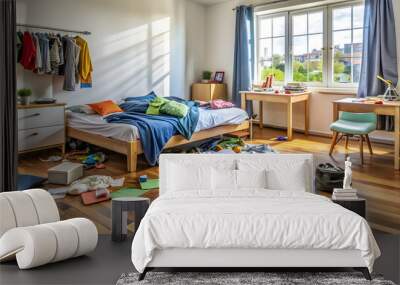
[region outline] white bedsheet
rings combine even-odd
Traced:
[[[90,115],[81,113],[67,112],[67,118],[68,126],[81,130],[108,137],[125,141],[131,141],[139,138],[138,130],[135,126],[126,124],[109,123],[101,116],[96,114]],[[214,110],[199,108],[199,120],[196,128],[196,132],[222,125],[237,124],[244,122],[248,117],[247,113],[241,109],[234,108]]]
[[[229,194],[220,193],[218,197],[205,195],[199,196],[196,191],[188,191],[167,193],[161,196],[153,202],[141,223],[135,235],[132,246],[132,262],[140,273],[153,258],[154,249],[179,248],[252,248],[293,249],[359,249],[367,267],[372,271],[374,260],[381,254],[367,222],[360,216],[332,202],[327,198],[314,194],[296,191],[279,191],[255,190],[246,191],[236,191]]]

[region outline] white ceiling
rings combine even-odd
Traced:
[[[230,1],[228,0],[192,0],[192,1],[205,5],[211,5],[220,3]]]

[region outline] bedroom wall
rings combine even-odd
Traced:
[[[203,68],[213,70],[222,70],[226,72],[226,79],[230,97],[232,88],[234,42],[235,24],[235,12],[231,9],[241,4],[251,4],[266,3],[269,1],[263,0],[233,0],[213,5],[207,6],[206,11],[206,43],[212,43],[207,45],[205,66]],[[310,103],[310,130],[315,133],[322,134],[331,134],[329,128],[332,118],[332,109],[331,102],[344,97],[355,96],[348,93],[342,94],[337,90],[331,90],[314,91]],[[268,106],[264,106],[264,123],[269,125],[280,126],[286,126],[286,112],[285,107],[279,104],[268,104]],[[302,106],[295,106],[294,111],[294,127],[300,129],[304,128],[303,118],[304,114]],[[396,26],[398,35],[397,42],[398,53],[400,56],[400,5],[399,1],[393,1],[395,8]],[[384,132],[375,135],[374,137],[392,140],[391,134]],[[304,4],[305,1],[292,0],[290,4]],[[311,0],[306,3],[315,2],[317,0]],[[258,103],[254,109],[257,113]],[[282,4],[274,4],[275,8]],[[397,61],[400,69],[400,60]],[[284,5],[290,5],[286,1]],[[330,92],[329,95],[326,91]]]
[[[163,96],[173,95],[180,97],[189,97],[188,81],[199,72],[191,66],[200,61],[196,52],[187,53],[187,45],[192,45],[187,42],[187,33],[194,31],[201,35],[203,25],[197,25],[191,16],[196,10],[196,17],[200,22],[205,11],[204,7],[196,3],[189,3],[185,0],[145,0],[141,1],[123,0],[112,1],[106,0],[79,0],[79,8],[76,1],[48,0],[17,0],[17,22],[79,30],[90,30],[93,35],[83,36],[89,44],[94,69],[93,76],[93,89],[80,89],[78,86],[75,92],[62,91],[63,77],[47,75],[37,75],[29,71],[23,70],[19,64],[17,68],[17,76],[18,88],[25,87],[32,88],[35,97],[55,96],[58,101],[70,104],[79,104],[97,101],[105,99],[118,99],[129,96],[138,96],[143,95],[152,90]],[[196,48],[202,50],[203,41],[196,43]],[[187,67],[191,76],[187,76]]]

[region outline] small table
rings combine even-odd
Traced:
[[[126,239],[127,235],[127,217],[128,211],[133,211],[135,216],[135,232],[136,232],[142,219],[144,216],[150,204],[150,199],[142,197],[121,197],[112,199],[112,241],[122,241]]]
[[[332,199],[333,202],[340,205],[345,208],[359,215],[364,218],[366,218],[366,200],[362,198],[358,198],[354,200],[344,200]]]
[[[373,112],[379,115],[387,115],[394,116],[394,165],[394,169],[399,170],[400,168],[400,101],[393,101],[383,102],[383,104],[378,104],[359,102],[355,101],[354,98],[345,98],[333,102],[333,122],[337,121],[339,117],[339,112],[342,111],[358,113]],[[372,96],[371,99],[375,99]]]
[[[288,140],[292,140],[293,130],[293,104],[301,102],[304,102],[305,124],[305,134],[308,135],[309,127],[309,97],[311,93],[310,91],[300,93],[286,94],[281,93],[277,94],[270,92],[242,91],[241,91],[241,105],[243,110],[246,110],[246,101],[259,101],[259,127],[263,129],[263,102],[276,103],[286,104],[287,108],[287,134]]]

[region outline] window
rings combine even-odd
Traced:
[[[344,3],[344,4],[320,7],[268,15],[257,15],[257,24],[256,28],[257,34],[257,81],[263,81],[267,75],[275,75],[275,85],[281,85],[285,82],[291,81],[302,82],[309,86],[346,87],[356,87],[359,81],[362,57],[363,22],[364,6],[359,2]]]
[[[309,11],[291,15],[291,30],[292,56],[291,60],[292,64],[291,68],[292,72],[292,81],[301,82],[306,82],[323,83],[323,61],[324,39],[324,10],[317,10],[315,11]]]
[[[358,83],[360,76],[362,53],[363,27],[363,20],[364,8],[361,4],[356,6],[348,6],[332,8],[332,45],[333,51],[332,55],[333,59],[333,82],[341,84],[346,83]]]
[[[286,15],[275,15],[271,17],[259,17],[258,42],[258,62],[259,80],[264,80],[267,75],[274,74],[276,83],[284,84],[285,78],[285,67],[286,51],[287,19]]]

